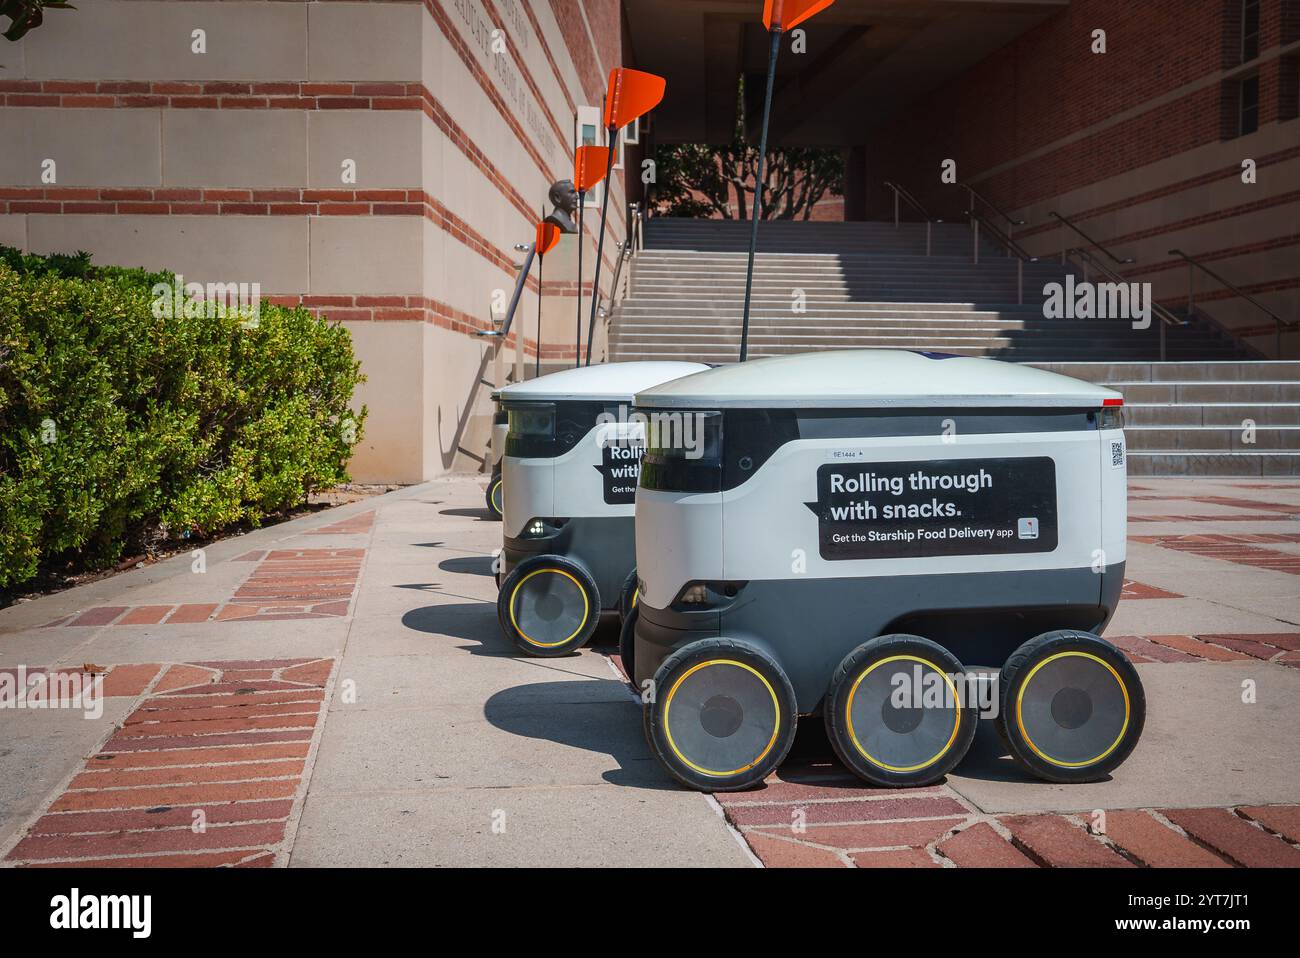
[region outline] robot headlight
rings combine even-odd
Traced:
[[[729,604],[737,597],[747,584],[746,582],[721,581],[692,581],[683,586],[672,603],[673,607],[681,611],[700,611],[718,608]]]
[[[564,518],[532,518],[525,526],[519,537],[523,539],[539,539],[552,537],[558,533],[568,520]]]

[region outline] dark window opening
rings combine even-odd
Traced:
[[[1278,115],[1280,121],[1296,119],[1300,114],[1300,57],[1293,57],[1282,58],[1280,65]]]
[[[1243,136],[1256,132],[1259,125],[1259,96],[1260,88],[1259,75],[1244,78],[1240,83],[1238,135]]]
[[[1260,0],[1242,0],[1241,15],[1241,62],[1245,63],[1257,58],[1260,50]]]

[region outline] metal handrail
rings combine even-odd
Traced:
[[[978,227],[982,226],[996,240],[1006,249],[1008,256],[1015,256],[1025,262],[1038,262],[1038,257],[1032,255],[1013,239],[1009,233],[1005,233],[974,209],[963,212],[975,225],[978,238]],[[975,261],[978,262],[978,241],[977,239]]]
[[[1022,219],[1018,220],[1014,219],[1002,209],[977,191],[974,187],[967,183],[961,182],[958,186],[967,190],[971,199],[970,208],[974,211],[977,201],[981,202],[996,213],[1012,227],[1026,225],[1026,221]],[[1008,230],[1008,237],[1010,237],[1010,230]]]
[[[605,301],[605,305],[600,308],[601,315],[607,315],[614,306],[618,298],[619,282],[624,263],[631,255],[631,244],[616,241],[616,246],[618,253],[612,278],[609,296]]]
[[[884,181],[884,185],[894,191],[895,197],[895,225],[898,226],[900,221],[899,210],[899,198],[903,199],[928,222],[942,222],[933,218],[919,201],[906,189],[890,181]]]
[[[474,336],[498,338],[504,341],[508,335],[535,256],[535,243],[520,243],[514,245],[514,250],[526,253],[523,263],[516,264],[517,272],[515,285],[504,318],[497,329],[475,331]]]
[[[1137,262],[1133,257],[1121,259],[1100,243],[1086,233],[1066,217],[1056,212],[1049,212],[1049,216],[1057,220],[1076,233],[1094,247],[1100,250],[1117,265],[1129,265]],[[1066,244],[1062,244],[1062,261],[1064,261],[1067,251]]]
[[[1065,251],[1065,256],[1076,256],[1084,259],[1084,280],[1089,281],[1090,269],[1094,269],[1113,282],[1128,283],[1128,279],[1114,269],[1098,259],[1091,251],[1078,246]],[[1151,304],[1153,313],[1162,321],[1159,327],[1159,361],[1165,361],[1167,356],[1166,326],[1182,327],[1190,324],[1190,309],[1188,319],[1181,318],[1167,308],[1153,300]]]
[[[631,250],[635,251],[643,248],[643,212],[638,202],[631,202],[629,206],[629,230],[628,245]]]
[[[1117,271],[1097,259],[1089,250],[1076,247],[1067,251],[1069,255],[1078,256],[1086,260],[1085,273],[1085,282],[1089,279],[1089,270],[1093,268],[1113,282],[1127,283],[1130,281]],[[1181,318],[1166,307],[1152,301],[1153,311],[1165,324],[1175,326],[1185,326],[1190,324],[1190,319]]]
[[[989,222],[973,209],[964,212],[971,222],[973,235],[973,263],[979,263],[980,232],[981,226],[1007,250],[1008,257],[1015,256],[1017,260],[1017,282],[1018,304],[1024,305],[1024,263],[1038,263],[1038,258],[1031,255],[1008,235]]]
[[[1281,359],[1281,338],[1283,326],[1297,326],[1297,322],[1280,316],[1253,297],[1195,258],[1178,249],[1168,250],[1168,255],[1176,256],[1187,262],[1189,267],[1188,304],[1189,315],[1194,306],[1194,269],[1200,270],[1219,282],[1237,296],[1244,299],[1273,319],[1275,323],[1275,336],[1276,358]]]
[[[932,230],[935,223],[943,223],[942,219],[932,218],[922,204],[907,190],[890,181],[884,181],[884,185],[888,187],[894,191],[894,219],[896,228],[900,227],[900,199],[904,200],[923,217],[926,227],[926,257],[932,256]]]

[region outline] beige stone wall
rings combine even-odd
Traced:
[[[473,334],[493,328],[493,311],[513,289],[518,243],[530,242],[551,181],[571,175],[575,107],[599,104],[609,51],[622,49],[618,14],[587,20],[583,5],[517,0],[413,0],[409,2],[134,0],[86,0],[77,11],[51,11],[44,25],[16,44],[0,43],[0,242],[39,252],[89,250],[99,262],[173,269],[195,282],[260,282],[264,296],[305,305],[347,325],[368,378],[355,399],[371,409],[365,436],[351,467],[358,480],[413,482],[483,462],[491,410],[483,380],[512,369],[520,347],[531,371],[536,350],[536,270],[520,303],[523,345],[513,335],[497,361],[494,340]],[[542,356],[553,364],[571,360],[577,236],[547,257]],[[611,199],[602,287],[607,289],[617,241],[626,234],[626,198],[619,173]],[[584,239],[587,282],[594,264],[596,215],[589,215]],[[205,30],[206,53],[191,52],[195,29]],[[355,183],[343,179],[344,161],[355,163]],[[41,165],[51,158],[56,162],[54,183]]]

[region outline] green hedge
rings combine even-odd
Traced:
[[[156,284],[171,284],[172,274],[93,266],[87,254],[41,257],[0,246],[0,591],[31,579],[43,569],[101,567],[158,542],[206,535],[235,524],[257,525],[263,517],[302,502],[309,492],[349,480],[345,466],[361,433],[366,411],[349,412],[349,403],[360,376],[347,330],[301,310],[262,304],[256,324],[234,311],[170,318],[154,305]]]

